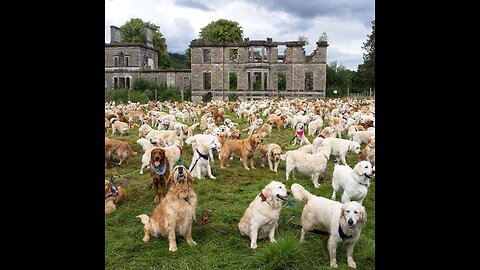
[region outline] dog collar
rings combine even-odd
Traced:
[[[320,137],[324,139],[325,139],[325,136],[321,134],[320,134],[316,137]]]
[[[117,120],[118,119],[114,119],[113,121],[112,119],[112,124],[114,124]]]
[[[302,137],[304,134],[304,130],[297,130],[296,133],[299,137]]]
[[[166,170],[166,162],[165,162],[161,170],[161,171],[151,163],[151,170],[155,172],[157,174],[161,176],[165,174]]]
[[[208,154],[204,154],[200,153],[200,152],[197,148],[196,150],[200,157],[206,160],[210,159],[209,158]]]
[[[180,155],[182,155],[183,151],[182,147],[178,145],[176,146],[178,147],[180,151]]]
[[[343,239],[347,239],[353,237],[353,235],[351,235],[349,236],[344,233],[340,224],[339,225],[338,232],[341,238]]]

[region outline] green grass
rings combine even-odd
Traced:
[[[111,175],[120,175],[129,174],[114,180],[126,189],[127,195],[126,199],[116,212],[105,216],[105,269],[330,269],[327,247],[327,237],[313,233],[307,234],[304,243],[299,242],[300,230],[286,222],[301,224],[300,219],[304,204],[294,201],[295,207],[288,205],[282,209],[276,234],[277,243],[273,244],[267,239],[259,240],[257,250],[249,249],[250,239],[240,234],[237,225],[245,210],[266,184],[273,180],[283,182],[289,190],[292,183],[299,183],[313,194],[330,198],[332,193],[331,180],[333,168],[333,158],[328,162],[326,183],[321,182],[319,190],[314,188],[309,176],[296,172],[296,180],[285,181],[285,162],[281,160],[277,174],[268,170],[268,163],[261,167],[259,157],[255,156],[255,164],[257,170],[246,171],[239,159],[229,160],[225,171],[220,168],[217,154],[212,165],[212,173],[218,178],[214,180],[209,179],[195,180],[194,189],[198,197],[195,220],[192,229],[192,235],[198,246],[190,247],[183,237],[177,238],[177,252],[169,252],[167,239],[152,237],[149,243],[143,243],[143,225],[135,216],[144,213],[150,216],[155,206],[151,189],[149,170],[145,168],[143,176],[138,173],[141,163],[142,148],[135,142],[138,138],[138,128],[133,128],[128,136],[111,135],[111,129],[107,135],[111,138],[127,141],[138,154],[121,168],[110,162],[105,172],[105,179],[110,179]],[[373,179],[364,203],[368,215],[367,222],[362,231],[362,235],[355,248],[353,256],[358,269],[375,269],[375,179]],[[278,143],[284,152],[298,148],[288,144],[294,133],[292,128],[281,131],[273,129],[272,136],[266,138],[264,143]],[[337,253],[338,269],[350,269],[347,264],[344,245],[340,244]],[[184,144],[183,163],[188,168],[192,158],[192,147]],[[233,115],[229,114],[233,121],[239,123],[241,130],[247,126],[246,119],[238,119]],[[346,160],[352,167],[357,161],[357,155],[349,152]],[[209,215],[209,222],[204,225],[199,224],[203,214]],[[248,135],[243,131],[242,139]],[[196,129],[195,134],[201,132]]]

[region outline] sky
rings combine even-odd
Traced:
[[[329,46],[327,50],[327,63],[334,61],[343,65],[348,69],[356,71],[359,64],[363,64],[363,54],[367,52],[362,47],[373,30],[371,21],[375,19],[375,0],[309,0],[305,1],[293,0],[105,0],[105,43],[110,43],[110,25],[120,27],[132,18],[139,18],[146,22],[150,22],[161,27],[160,31],[166,40],[167,50],[171,53],[177,53],[184,54],[192,39],[198,38],[201,29],[210,23],[219,19],[225,19],[238,22],[242,29],[244,38],[252,40],[265,40],[270,37],[275,41],[296,41],[300,35],[307,37],[310,44],[305,46],[306,55],[310,55],[316,47],[315,43],[324,31],[327,35]]]

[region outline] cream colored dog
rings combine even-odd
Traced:
[[[251,241],[250,244],[250,248],[255,249],[257,248],[257,239],[269,237],[271,243],[275,243],[275,230],[278,225],[278,221],[283,202],[287,201],[290,192],[286,189],[284,183],[273,181],[266,185],[259,195],[257,195],[246,210],[238,225],[241,234],[249,237]]]
[[[269,168],[272,171],[276,173],[278,172],[278,166],[280,162],[280,157],[282,153],[282,149],[281,148],[278,144],[272,143],[271,144],[267,144],[259,145],[257,148],[258,154],[259,152],[261,162],[261,166],[264,167],[264,160],[266,159],[268,160]]]
[[[346,161],[346,155],[348,151],[352,151],[357,154],[359,154],[361,150],[360,146],[361,145],[356,142],[344,139],[334,138],[326,138],[321,141],[320,146],[321,147],[327,147],[331,149],[331,155],[338,156],[337,160],[339,159],[344,163],[342,164],[348,165]]]
[[[336,253],[338,244],[344,242],[346,246],[347,263],[349,267],[356,268],[356,264],[353,259],[353,249],[360,237],[362,227],[366,224],[367,215],[363,206],[355,201],[345,203],[345,204],[312,194],[306,190],[300,185],[295,183],[291,187],[292,192],[295,199],[305,204],[302,214],[302,228],[300,240],[301,242],[305,241],[305,233],[318,225],[321,229],[327,231],[330,235],[328,242],[328,248],[330,259],[330,267],[337,268]]]
[[[346,165],[335,165],[334,168],[332,180],[332,185],[333,189],[332,200],[336,200],[336,193],[341,194],[341,199],[342,203],[352,201],[356,201],[362,204],[367,194],[370,183],[370,178],[373,177],[375,172],[372,167],[371,163],[367,161],[361,161],[355,165],[354,169],[353,169]]]

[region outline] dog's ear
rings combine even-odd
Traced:
[[[353,171],[359,175],[362,176],[364,174],[362,166],[358,163],[357,163],[354,168]]]
[[[367,214],[365,209],[362,205],[361,210],[359,214],[359,221],[362,225],[366,223],[367,219]]]
[[[341,210],[340,216],[340,220],[342,220],[344,218],[345,214],[345,209],[344,205],[342,205]]]
[[[266,200],[268,200],[272,197],[272,193],[270,188],[264,188],[261,193],[260,195],[262,198],[262,202]]]

